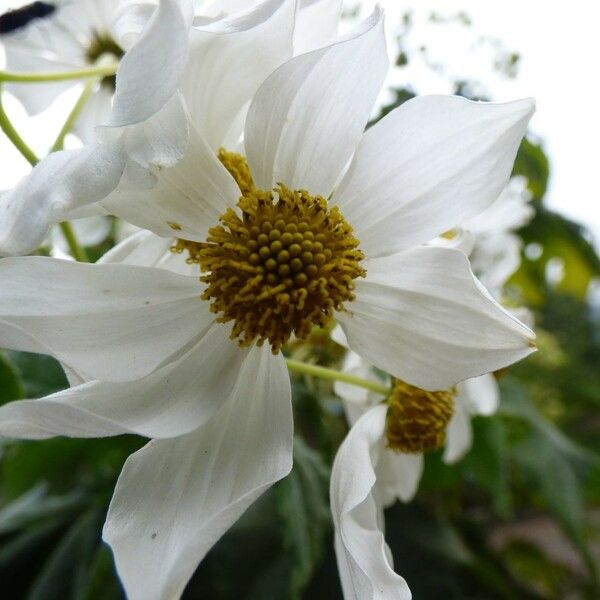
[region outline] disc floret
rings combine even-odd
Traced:
[[[394,380],[391,392],[388,398],[388,410],[386,418],[386,435],[388,447],[393,450],[404,453],[418,453],[435,450],[443,446],[445,442],[447,426],[454,412],[454,400],[456,393],[455,388],[442,391],[429,391],[418,388],[400,380]]]
[[[201,279],[207,286],[202,298],[211,301],[211,310],[219,315],[218,322],[234,321],[231,336],[243,346],[249,346],[255,341],[260,345],[267,340],[275,354],[293,336],[302,339],[308,336],[313,326],[325,326],[335,312],[342,310],[345,303],[354,299],[354,280],[366,274],[360,263],[365,257],[358,248],[358,241],[337,207],[330,208],[323,197],[310,195],[306,190],[291,190],[281,183],[273,191],[258,190],[252,185],[244,185],[245,191],[237,203],[238,210],[229,209],[220,217],[220,224],[210,229],[206,243],[179,245],[189,251],[191,260],[198,263],[203,274]]]

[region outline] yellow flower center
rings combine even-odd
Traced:
[[[456,393],[455,389],[431,392],[413,386],[400,380],[394,380],[391,393],[388,399],[388,409],[386,419],[386,435],[388,447],[398,452],[407,453],[419,453],[437,449],[444,446],[447,426],[454,412],[454,400]]]
[[[335,311],[341,311],[344,303],[354,299],[354,279],[366,274],[360,263],[364,258],[350,227],[337,207],[330,208],[323,197],[310,195],[306,190],[290,190],[281,183],[273,190],[260,190],[255,187],[247,163],[242,156],[220,150],[219,157],[238,184],[242,193],[237,205],[239,210],[229,209],[219,218],[220,224],[211,228],[205,244],[179,240],[172,249],[176,252],[189,251],[189,261],[198,263],[203,274],[201,280],[208,285],[202,299],[211,300],[211,310],[219,314],[218,322],[233,322],[232,339],[237,339],[241,346],[249,346],[256,340],[259,345],[268,340],[276,354],[292,335],[302,340],[309,335],[313,326],[325,326]]]

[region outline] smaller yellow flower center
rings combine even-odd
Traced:
[[[314,325],[324,327],[336,311],[342,310],[344,302],[354,300],[354,279],[366,275],[359,263],[365,258],[358,246],[358,241],[337,207],[329,208],[326,200],[319,196],[311,196],[306,190],[290,190],[281,183],[273,190],[260,190],[255,187],[247,163],[241,155],[220,151],[219,158],[238,183],[242,194],[237,204],[239,210],[229,209],[219,218],[220,224],[211,228],[205,244],[179,240],[171,250],[190,253],[188,261],[198,263],[203,274],[201,280],[208,285],[202,299],[211,300],[211,310],[219,314],[218,322],[234,321],[231,336],[243,346],[269,341],[274,354],[294,335],[300,339],[306,339]]]
[[[388,398],[388,409],[386,419],[386,435],[388,447],[398,452],[407,453],[419,453],[437,449],[444,446],[447,426],[454,412],[454,399],[456,395],[455,387],[449,390],[431,392],[413,386],[400,380],[394,380],[391,392]]]

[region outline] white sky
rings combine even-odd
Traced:
[[[543,2],[536,0],[420,0],[411,3],[400,0],[378,0],[387,10],[387,25],[390,41],[401,13],[413,8],[416,18],[416,25],[409,39],[411,46],[427,45],[429,59],[447,67],[446,74],[437,75],[418,60],[408,68],[392,74],[391,81],[411,85],[420,93],[448,93],[448,74],[479,79],[495,100],[501,101],[530,96],[537,98],[537,111],[531,123],[531,130],[543,139],[551,162],[551,178],[547,201],[551,207],[588,226],[599,244],[600,240],[600,196],[595,176],[600,169],[597,146],[600,142],[600,119],[597,114],[600,73],[597,62],[600,55],[600,37],[597,32],[600,15],[600,3],[590,0],[572,0],[568,2]],[[6,109],[23,136],[38,153],[42,154],[60,128],[64,112],[76,96],[76,92],[57,102],[46,114],[29,119],[16,101],[7,96]],[[491,74],[491,45],[480,41],[481,36],[492,36],[499,39],[507,49],[522,54],[518,79],[510,80]],[[29,169],[27,164],[0,133],[0,190],[12,187]],[[473,26],[469,28],[459,25],[432,25],[426,18],[433,9],[444,16],[463,10],[472,18]],[[22,0],[0,0],[0,11],[23,4]],[[363,0],[363,12],[367,12],[376,0]],[[345,0],[349,6],[355,5],[357,0]],[[0,49],[0,65],[4,59]]]

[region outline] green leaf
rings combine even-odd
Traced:
[[[524,138],[518,151],[513,170],[513,175],[521,175],[526,177],[528,181],[528,188],[532,195],[534,200],[541,200],[546,192],[550,172],[548,159],[541,145],[533,142],[528,138]]]
[[[534,484],[547,505],[555,514],[587,565],[592,578],[596,579],[596,567],[587,544],[588,525],[584,502],[584,490],[585,480],[591,468],[599,460],[592,453],[579,446],[568,438],[553,424],[543,418],[529,400],[525,389],[509,379],[502,382],[502,402],[500,412],[505,415],[525,421],[529,427],[528,431],[514,443],[513,452],[514,459]]]
[[[471,451],[467,454],[460,464],[460,468],[479,484],[483,488],[488,491],[496,514],[503,518],[508,518],[512,511],[512,499],[508,476],[508,465],[506,461],[506,435],[505,426],[499,418],[477,417],[472,420],[473,430],[473,442]]]
[[[10,351],[6,354],[21,374],[21,378],[24,384],[27,397],[32,398],[36,398],[53,393],[68,387],[68,382],[58,361],[51,357],[46,355],[23,352]]]
[[[42,521],[52,520],[70,513],[75,509],[82,506],[84,502],[84,495],[77,490],[63,496],[52,496],[47,494],[47,485],[39,484],[0,510],[0,536]]]
[[[98,516],[96,511],[88,511],[79,517],[73,524],[56,547],[35,579],[27,595],[27,600],[60,600],[79,597],[82,574],[90,563],[94,551],[98,543]]]
[[[97,549],[87,574],[85,585],[82,587],[78,597],[82,600],[120,600],[122,597],[121,587],[115,573],[112,554],[106,545],[100,545]]]
[[[292,570],[290,580],[289,598],[300,598],[302,592],[308,584],[323,555],[323,546],[331,527],[331,518],[327,499],[328,495],[329,470],[318,453],[308,447],[300,438],[296,438],[294,446],[294,467],[291,473],[274,488],[278,512],[282,521],[284,546],[292,557]]]
[[[0,405],[10,401],[25,398],[25,389],[19,375],[18,371],[8,359],[0,352]]]

